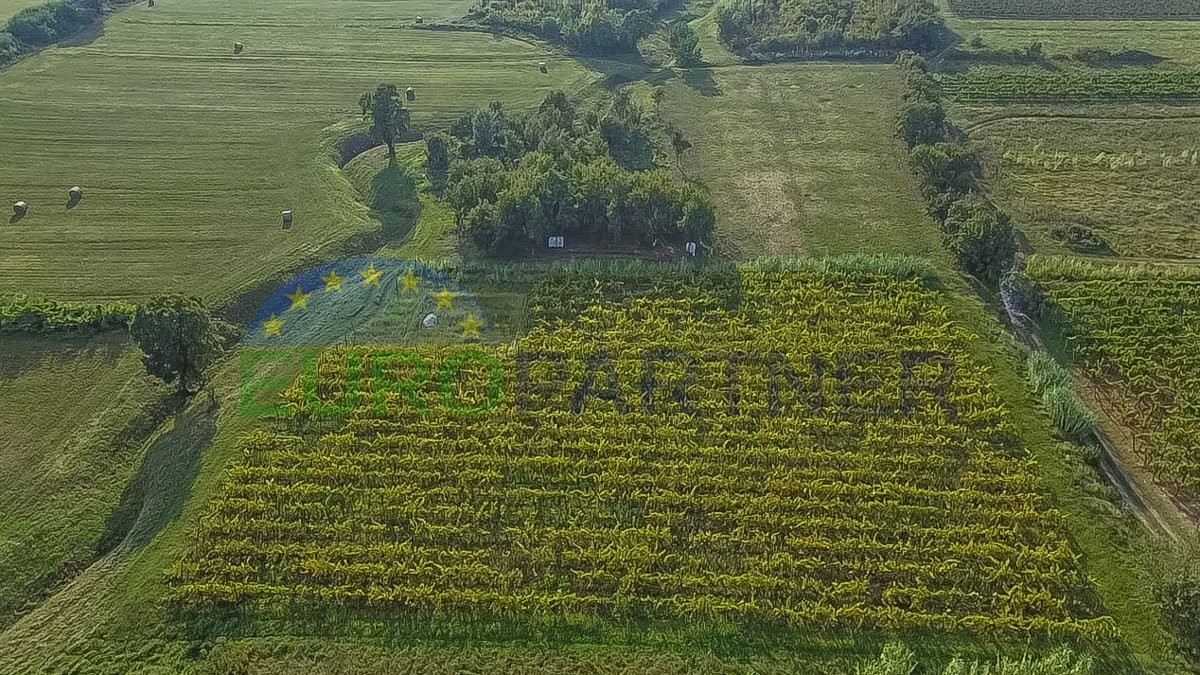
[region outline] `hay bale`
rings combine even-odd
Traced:
[[[282,211],[282,228],[286,230],[291,229],[294,219],[292,210]]]
[[[155,0],[148,0],[148,2],[147,6],[151,8],[155,6]]]
[[[413,87],[408,87],[405,92],[406,98],[410,102],[415,100],[415,91]]]
[[[436,314],[430,313],[423,319],[422,324],[424,328],[429,329],[436,327],[438,322],[438,318]]]
[[[82,189],[78,186],[74,186],[69,189],[69,198],[72,200],[77,201],[82,199],[83,193]]]
[[[233,48],[234,54],[241,54],[244,49],[243,43],[239,42],[235,42]]]
[[[418,15],[415,19],[415,23],[419,25],[419,24],[423,24],[423,17],[419,16]]]
[[[543,61],[544,62],[539,62],[538,67],[540,72],[544,74],[548,72],[548,70],[547,63]]]
[[[26,213],[28,209],[28,204],[24,201],[18,201],[13,204],[13,210],[14,214],[18,215],[22,215]]]

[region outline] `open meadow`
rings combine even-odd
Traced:
[[[667,92],[661,108],[666,119],[678,126],[695,145],[678,166],[682,172],[709,185],[718,204],[717,248],[724,254],[744,259],[773,254],[833,255],[885,250],[897,253],[937,256],[941,254],[935,226],[923,212],[900,145],[893,134],[899,83],[887,67],[825,64],[788,64],[756,67],[734,66],[692,71],[661,83]]]
[[[85,46],[53,49],[19,63],[0,76],[0,146],[6,149],[0,172],[0,192],[7,203],[25,199],[30,205],[29,215],[17,222],[1,222],[0,292],[19,291],[68,299],[143,298],[166,291],[183,291],[219,302],[337,247],[338,242],[378,228],[336,167],[333,139],[321,130],[358,115],[358,95],[384,81],[417,89],[412,109],[415,128],[446,125],[454,118],[498,98],[516,110],[536,104],[550,89],[578,90],[593,79],[579,64],[540,45],[473,32],[427,31],[412,28],[418,14],[433,19],[455,17],[462,8],[443,4],[347,2],[305,4],[162,1],[152,9],[136,6],[109,19],[100,38]],[[280,229],[280,211],[294,209],[297,224],[290,232]],[[68,210],[67,188],[83,186],[84,201]],[[243,55],[232,54],[234,40],[247,45]],[[537,71],[540,60],[549,63],[548,75]]]

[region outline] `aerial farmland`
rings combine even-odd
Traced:
[[[749,673],[1073,675],[1200,673],[1200,37],[1200,5],[1193,0],[775,0],[300,0],[5,0],[0,9],[0,455],[0,673]]]

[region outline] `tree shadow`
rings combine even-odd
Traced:
[[[682,79],[685,84],[699,92],[702,96],[711,97],[721,96],[722,92],[712,75],[711,69],[706,68],[702,69],[690,69],[683,71]]]
[[[383,236],[386,242],[393,245],[401,243],[412,234],[421,211],[416,183],[412,176],[398,165],[394,158],[389,158],[388,165],[372,179],[367,204],[371,210],[370,215],[381,223]]]
[[[0,380],[11,380],[39,367],[45,361],[52,360],[59,363],[78,358],[101,357],[111,364],[115,364],[129,344],[122,333],[113,332],[108,334],[61,335],[27,334],[0,335]]]
[[[137,473],[126,487],[119,504],[107,519],[105,533],[97,547],[98,554],[103,555],[121,545],[129,549],[143,548],[165,526],[179,516],[199,472],[202,454],[211,444],[217,429],[218,404],[199,401],[176,415],[173,428],[155,439],[147,450]],[[166,405],[177,411],[187,403],[183,397],[173,395]]]

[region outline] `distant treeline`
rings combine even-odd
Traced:
[[[747,59],[761,61],[814,58],[852,58],[875,59],[895,56],[899,51],[929,52],[948,44],[950,35],[932,0],[722,0],[717,14],[720,37],[736,53]]]
[[[668,170],[655,167],[652,131],[639,108],[621,91],[608,102],[582,110],[561,92],[552,92],[534,112],[508,115],[498,103],[458,120],[447,133],[427,138],[430,180],[453,208],[461,232],[489,256],[514,258],[534,248],[546,247],[548,236],[565,236],[569,242],[601,246],[675,244],[687,241],[708,242],[715,220],[714,206],[702,189],[674,179]]]
[[[654,30],[656,15],[670,0],[484,0],[470,17],[488,25],[509,28],[533,34],[552,42],[562,43],[579,53],[597,55],[626,53],[636,51],[637,41]]]
[[[0,66],[7,65],[24,55],[38,51],[72,35],[102,17],[103,0],[50,0],[40,5],[23,9],[11,18],[0,33]]]
[[[132,304],[119,302],[107,304],[93,304],[66,302],[34,298],[23,295],[0,296],[0,333],[43,333],[69,331],[100,332],[127,327],[137,308]]]

